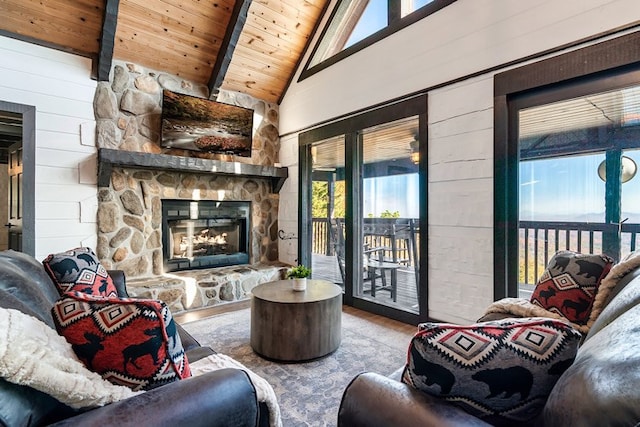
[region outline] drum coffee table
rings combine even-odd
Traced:
[[[330,354],[339,347],[341,339],[342,289],[335,284],[320,280],[308,280],[306,291],[293,291],[291,280],[280,280],[259,285],[252,289],[251,316],[251,346],[257,354],[267,359],[286,362],[298,362],[316,359]]]

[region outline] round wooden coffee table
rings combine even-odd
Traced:
[[[252,289],[251,316],[251,346],[257,354],[267,359],[289,362],[297,362],[315,359],[328,355],[339,347],[341,339],[342,289],[337,285],[321,280],[308,280],[306,291],[293,291],[291,280],[280,280],[259,285]]]

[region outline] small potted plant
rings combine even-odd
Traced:
[[[285,277],[289,279],[293,280],[293,290],[298,291],[302,291],[306,290],[307,280],[311,273],[311,269],[303,265],[297,265],[299,266],[292,267],[287,270]]]

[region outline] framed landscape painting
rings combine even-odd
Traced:
[[[162,136],[161,145],[165,147],[224,154],[230,154],[247,157],[251,157],[253,117],[253,110],[187,95],[179,94],[164,89],[163,93],[162,116]]]

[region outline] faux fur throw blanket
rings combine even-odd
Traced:
[[[584,334],[588,333],[588,327],[585,325],[578,325],[568,321],[565,317],[556,313],[552,312],[532,303],[528,300],[524,298],[504,298],[491,304],[486,310],[484,315],[494,313],[509,314],[518,317],[540,317],[557,319],[569,324],[575,329]]]
[[[613,267],[600,284],[593,304],[589,319],[586,325],[578,325],[571,322],[559,314],[551,312],[523,298],[505,298],[491,304],[486,310],[484,315],[494,313],[509,314],[520,317],[544,317],[558,319],[568,323],[583,334],[587,333],[602,311],[607,300],[612,291],[616,286],[621,278],[640,266],[640,251],[635,251],[626,257]]]
[[[13,309],[0,308],[0,376],[9,382],[28,386],[45,393],[74,408],[95,407],[104,405],[139,394],[126,387],[113,384],[103,379],[99,374],[89,371],[77,357],[69,343],[53,329],[38,319]]]
[[[134,396],[143,392],[135,392],[127,387],[116,385],[105,380],[98,374],[88,370],[75,354],[70,344],[54,330],[40,320],[14,309],[0,308],[0,377],[12,383],[29,386],[45,393],[74,408],[81,408],[101,406]],[[275,393],[268,382],[235,360],[225,355],[215,354],[190,364],[192,375],[197,375],[223,368],[233,368],[245,370],[256,388],[258,400],[265,403],[269,409],[271,427],[282,427],[280,412]]]
[[[256,389],[258,401],[265,402],[269,410],[270,418],[270,427],[282,427],[280,410],[274,390],[268,382],[264,379],[250,370],[239,362],[223,354],[214,354],[189,364],[193,376],[195,376],[225,368],[231,368],[240,369],[244,371],[248,374],[251,381]]]
[[[614,265],[608,274],[602,281],[597,292],[587,325],[590,328],[596,320],[604,308],[609,296],[620,280],[629,273],[640,266],[640,250],[631,253],[621,260],[618,264]]]

